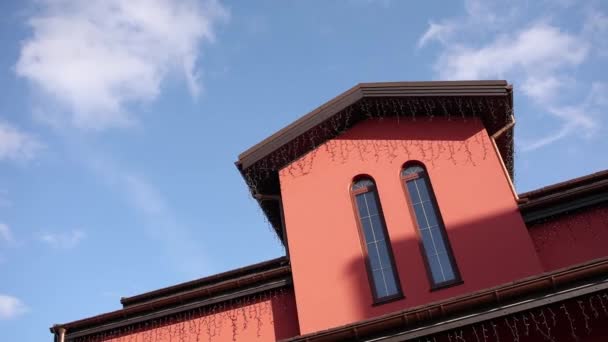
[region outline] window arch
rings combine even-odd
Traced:
[[[376,304],[395,299],[402,298],[402,293],[390,242],[375,183],[372,178],[366,176],[355,179],[350,190],[357,218],[359,233],[365,258],[366,267],[374,301]]]
[[[451,285],[462,282],[460,276],[438,206],[427,171],[423,164],[416,162],[405,164],[402,170],[401,176],[411,214],[418,233],[420,246],[426,266],[429,279],[433,289]]]

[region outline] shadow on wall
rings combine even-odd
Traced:
[[[608,248],[606,244],[608,240],[608,202],[593,207],[568,213],[564,215],[537,222],[530,226],[529,230],[544,267],[547,272],[608,255]]]
[[[349,282],[359,285],[350,296],[357,304],[357,316],[361,319],[368,318],[400,310],[419,306],[503,284],[529,276],[542,273],[537,256],[534,252],[529,236],[525,230],[517,230],[518,212],[502,212],[488,215],[479,215],[476,219],[446,227],[446,235],[451,245],[456,266],[460,273],[462,282],[443,288],[433,289],[430,279],[430,271],[427,267],[423,255],[424,249],[413,224],[401,227],[388,227],[389,233],[401,230],[409,237],[396,239],[390,237],[395,264],[404,298],[384,304],[374,305],[371,286],[371,279],[368,275],[364,256],[351,260],[345,272],[350,276]],[[403,208],[403,216],[410,216],[408,208]]]
[[[372,291],[363,256],[352,260],[347,269],[351,282],[359,285],[350,296],[355,302],[359,319],[375,317],[407,308],[413,308],[503,284],[540,273],[538,267],[531,266],[538,262],[529,258],[535,256],[526,252],[522,253],[521,243],[525,240],[496,223],[512,220],[512,213],[504,212],[479,217],[475,220],[446,228],[463,282],[443,289],[432,290],[422,254],[422,247],[417,238],[393,240],[392,243],[396,266],[404,298],[375,306],[372,295]],[[554,303],[546,306],[458,328],[432,336],[423,338],[423,341],[441,342],[466,341],[571,341],[604,341],[608,334],[608,291],[588,294],[568,301]]]
[[[274,335],[276,340],[283,340],[300,334],[298,318],[293,289],[284,292],[282,296],[277,296],[272,300],[271,305],[273,315],[272,318],[272,322],[274,329]]]

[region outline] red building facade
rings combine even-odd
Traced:
[[[407,82],[359,84],[241,154],[236,165],[286,248],[285,257],[123,299],[121,310],[51,327],[55,341],[401,341],[605,341],[608,334],[608,172],[601,172],[519,195],[513,187],[513,89],[504,81],[470,81],[462,82]]]

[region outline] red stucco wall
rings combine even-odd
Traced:
[[[412,307],[500,284],[542,272],[541,266],[494,148],[482,124],[476,120],[435,120],[370,120],[360,123],[341,136],[328,142],[280,171],[280,177],[296,298],[301,333],[308,333],[365,319],[408,307]],[[409,160],[418,160],[426,165],[464,283],[454,287],[431,292],[413,224],[407,206],[399,176],[402,165]],[[379,193],[405,299],[383,305],[373,306],[349,188],[354,176],[366,174],[374,178]]]
[[[540,223],[531,225],[529,231],[545,271],[549,271],[585,262],[594,259],[608,256],[608,206],[603,206],[562,216]]]
[[[238,306],[234,305],[229,308],[195,318],[185,320],[178,316],[168,319],[163,319],[147,323],[155,328],[145,329],[137,328],[135,332],[128,332],[115,337],[94,336],[90,337],[92,341],[133,342],[144,342],[148,341],[163,342],[177,341],[188,342],[202,341],[217,342],[227,342],[240,341],[244,342],[257,341],[264,342],[275,341],[299,335],[298,322],[293,292],[289,290],[274,294],[269,298],[258,300],[251,298],[246,301],[250,304]]]

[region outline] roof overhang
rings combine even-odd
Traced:
[[[361,83],[334,98],[240,154],[236,163],[252,194],[280,195],[278,171],[330,139],[335,138],[357,123],[368,118],[397,117],[429,117],[442,116],[450,118],[465,117],[478,117],[490,134],[494,134],[509,123],[513,114],[512,86],[502,79],[488,81],[450,81]],[[497,138],[496,143],[508,171],[512,178],[514,169],[513,154],[513,131],[509,130]],[[281,240],[283,240],[279,204],[275,201],[257,200]]]
[[[575,211],[608,203],[608,169],[588,175],[548,186],[532,191],[524,193],[519,195],[519,208],[525,222],[529,225],[547,220],[565,214],[569,214]]]

